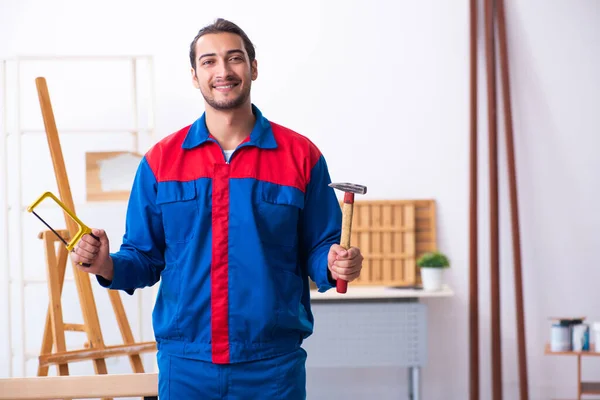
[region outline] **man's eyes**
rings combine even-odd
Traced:
[[[243,62],[243,58],[240,56],[234,56],[229,58],[229,62]],[[212,60],[208,59],[210,60],[204,60],[202,63],[202,65],[207,65],[214,64],[216,60]]]

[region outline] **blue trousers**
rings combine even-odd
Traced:
[[[257,361],[224,365],[215,364],[208,362],[178,357],[159,351],[157,357],[159,372],[159,400],[211,400],[216,399],[239,400],[279,400],[306,400],[306,375],[305,364],[307,355],[304,349],[300,349],[284,355]]]

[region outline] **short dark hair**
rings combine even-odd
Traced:
[[[191,66],[195,71],[196,65],[196,51],[195,46],[199,38],[205,34],[224,33],[232,33],[241,37],[243,41],[245,49],[249,57],[250,62],[255,61],[255,49],[253,44],[243,30],[239,26],[232,22],[219,17],[213,23],[202,28],[198,33],[190,45],[190,54],[189,52]]]

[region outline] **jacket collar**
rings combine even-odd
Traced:
[[[275,140],[270,122],[264,117],[259,109],[252,103],[252,111],[256,118],[255,124],[249,138],[247,140],[247,144],[256,146],[260,148],[276,148],[277,144]],[[182,145],[182,148],[186,149],[190,149],[200,145],[209,140],[214,141],[214,139],[207,129],[205,118],[207,113],[202,113],[204,114],[191,125]]]

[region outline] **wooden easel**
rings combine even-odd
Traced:
[[[144,373],[144,368],[139,354],[156,350],[156,342],[135,342],[119,293],[114,290],[107,290],[123,340],[123,345],[106,346],[103,339],[89,275],[73,265],[74,277],[84,322],[83,324],[70,324],[63,321],[61,298],[66,266],[69,259],[66,247],[60,244],[57,250],[56,243],[59,239],[50,230],[41,232],[38,237],[44,241],[50,302],[47,314],[42,344],[39,359],[38,376],[46,376],[50,365],[57,365],[59,375],[69,375],[68,362],[92,360],[96,374],[107,374],[105,358],[128,355],[134,373]],[[75,210],[47,86],[45,78],[39,76],[36,80],[37,90],[60,197],[65,206],[75,214]],[[83,349],[66,351],[65,331],[77,331],[86,333],[88,341]],[[64,214],[67,230],[57,231],[66,241],[77,233],[78,225],[65,212]]]

